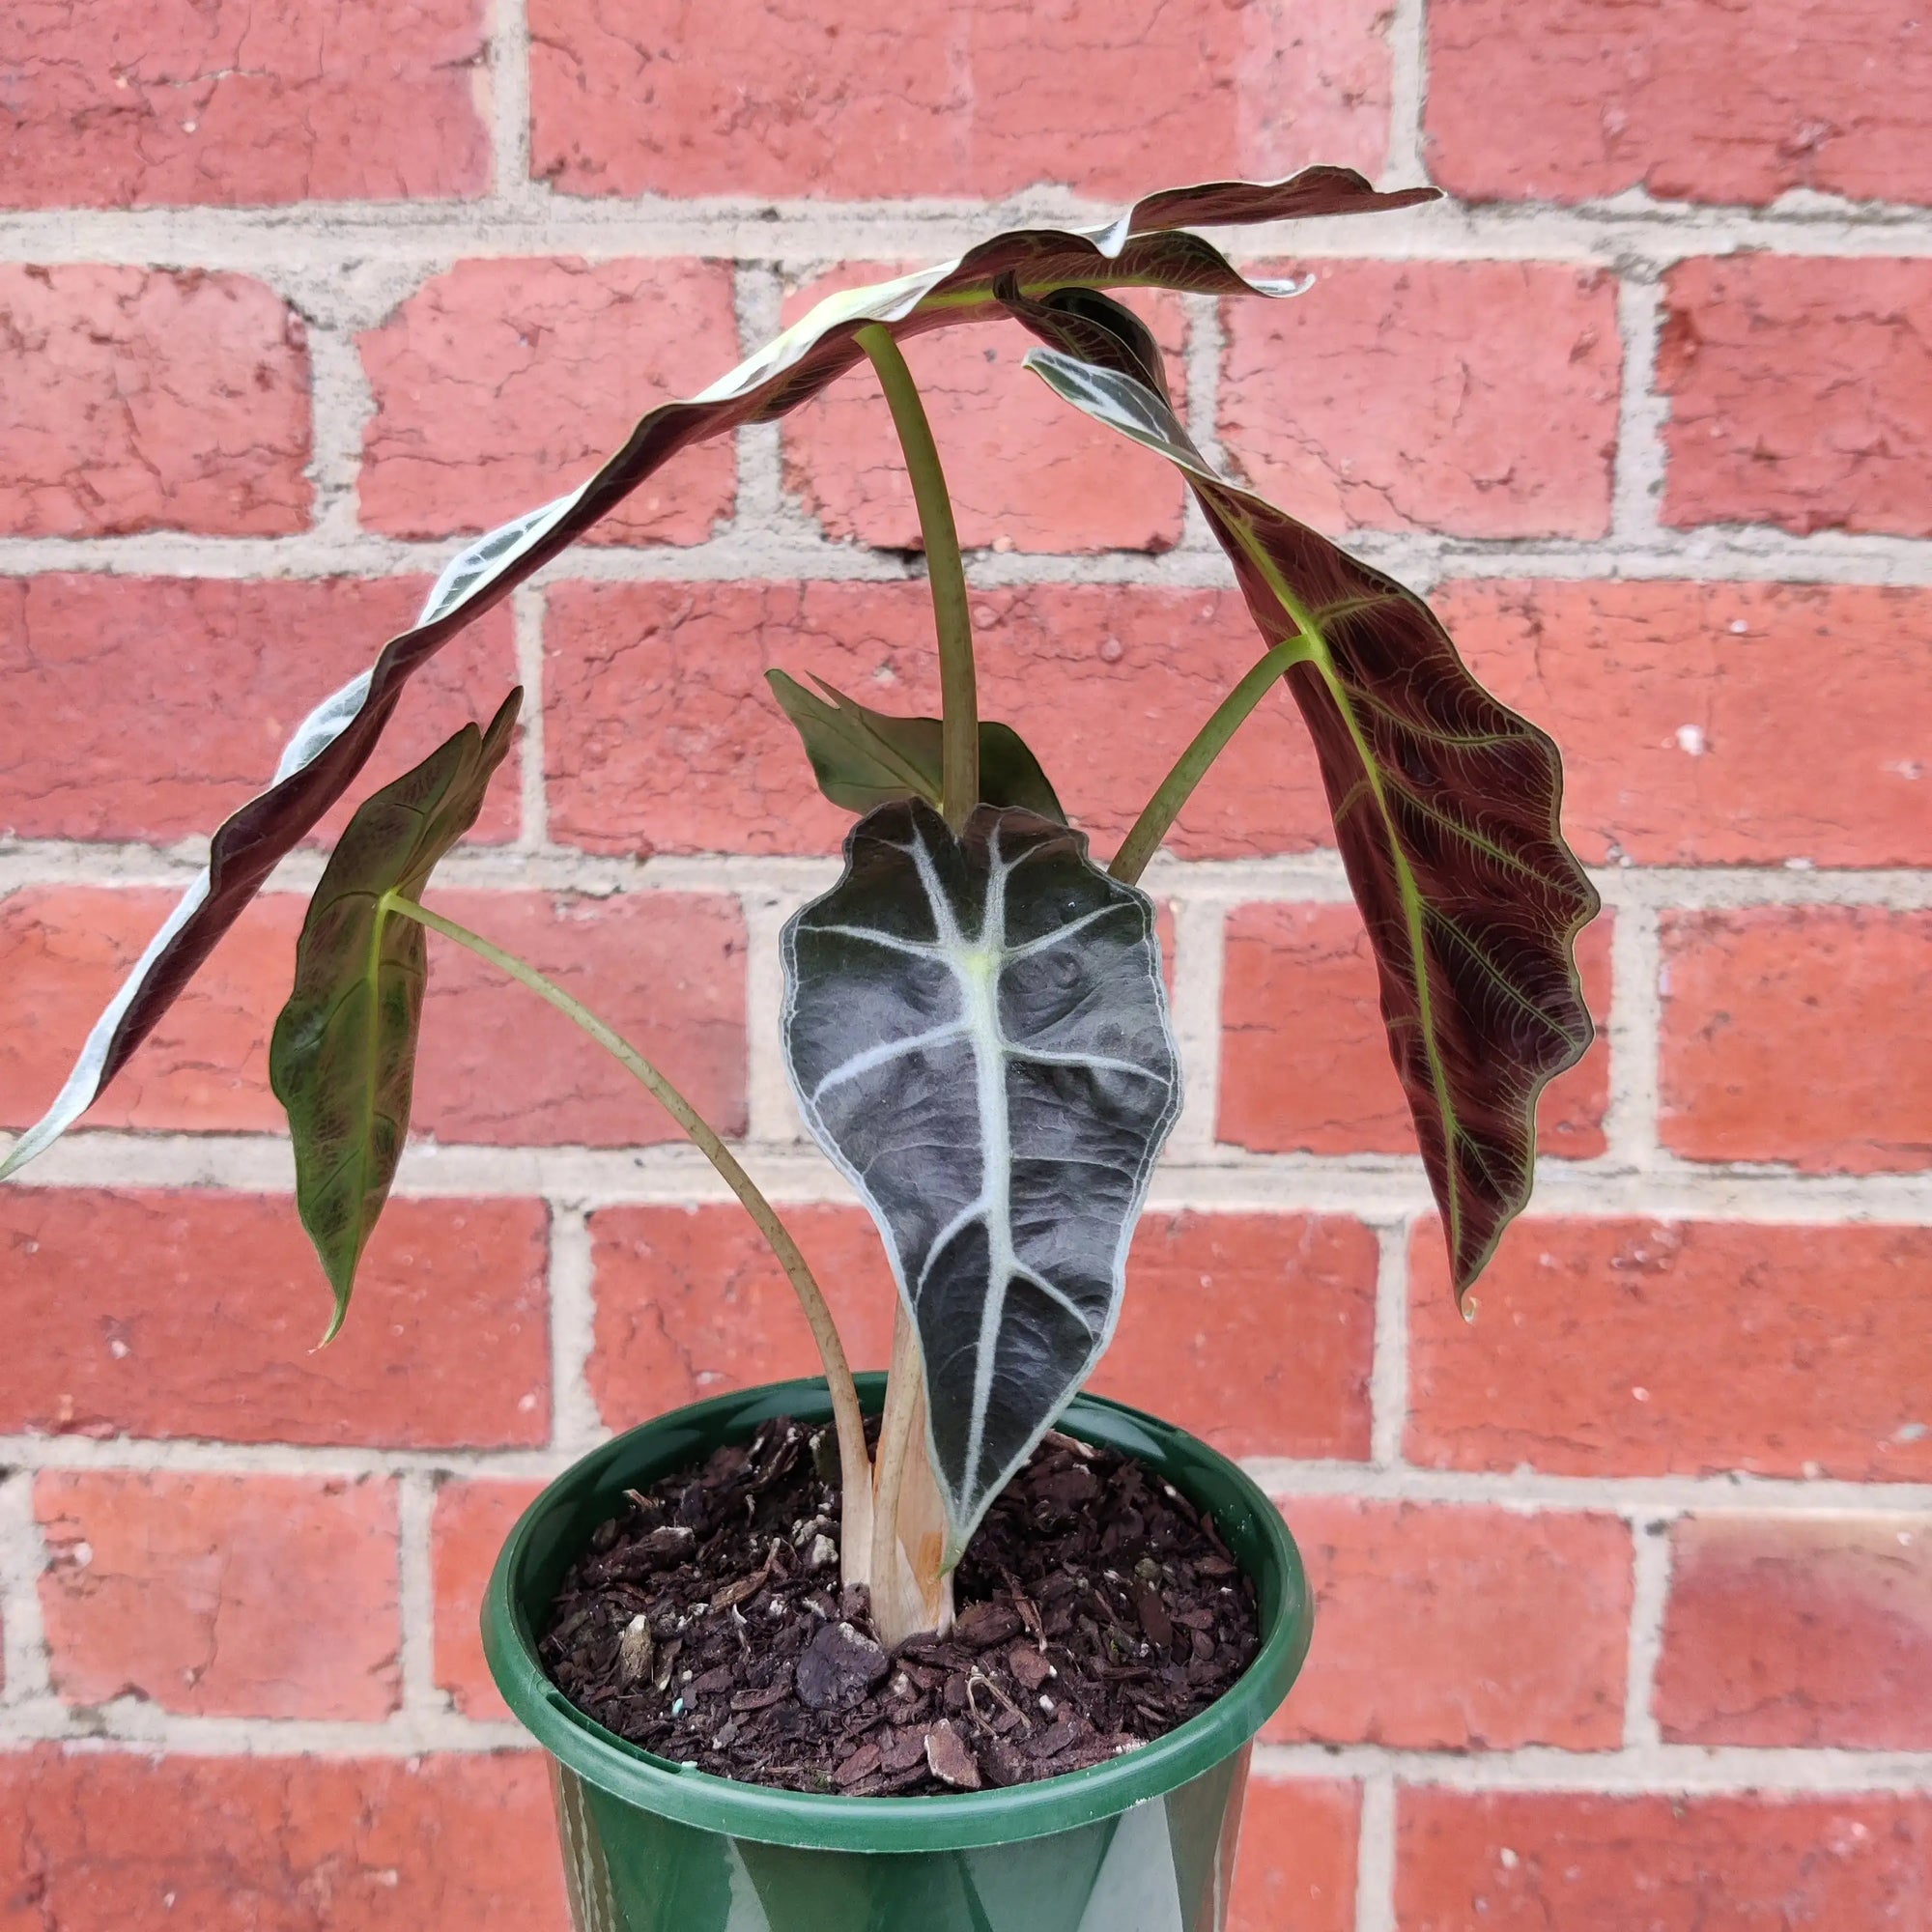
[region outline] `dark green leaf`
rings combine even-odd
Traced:
[[[1284,676],[1315,739],[1343,858],[1378,959],[1384,1021],[1445,1227],[1459,1295],[1472,1284],[1531,1190],[1537,1097],[1547,1081],[1580,1058],[1593,1036],[1573,956],[1577,934],[1598,910],[1599,898],[1560,832],[1561,769],[1554,743],[1478,685],[1423,600],[1208,466],[1168,403],[1152,340],[1135,317],[1104,297],[1077,291],[1037,302],[1009,282],[1005,291],[1014,312],[1047,344],[1027,361],[1065,400],[1180,467],[1231,560],[1253,616],[1270,646],[1300,636],[1312,652]]]
[[[835,804],[861,814],[888,801],[917,797],[937,808],[941,804],[942,724],[938,719],[895,717],[867,708],[824,681],[814,678],[825,697],[813,696],[781,670],[772,669],[766,676],[780,704],[798,730],[823,794]],[[980,727],[981,802],[1019,807],[1065,824],[1065,812],[1037,761],[1010,725],[982,720]]]
[[[389,909],[390,895],[418,900],[436,865],[475,821],[491,779],[508,750],[523,694],[514,691],[483,733],[468,724],[423,762],[362,804],[341,838],[310,903],[298,944],[294,988],[276,1022],[270,1054],[270,1085],[289,1115],[297,1167],[298,1207],[333,1290],[336,1307],[327,1339],[332,1338],[346,1315],[357,1263],[388,1194],[407,1134],[426,969],[425,929]]]
[[[985,1508],[1081,1383],[1111,1338],[1122,1290],[1125,1255],[1153,1164],[1179,1106],[1180,1089],[1150,899],[1090,864],[1083,836],[1026,811],[979,806],[958,838],[927,803],[915,800],[877,808],[848,835],[841,881],[791,920],[783,933],[786,1063],[806,1122],[873,1212],[922,1346],[933,1463],[948,1512],[948,1561],[956,1560]]]
[[[1008,276],[1029,297],[1066,287],[1153,287],[1212,293],[1290,293],[1291,285],[1248,281],[1210,242],[1180,230],[1185,223],[1242,224],[1397,209],[1436,198],[1431,187],[1380,193],[1350,168],[1312,167],[1280,184],[1218,183],[1153,193],[1107,227],[1087,231],[1023,228],[1002,233],[952,262],[881,285],[835,295],[699,395],[660,405],[640,419],[622,447],[581,487],[469,544],[440,574],[414,627],[388,641],[368,671],[316,707],[290,742],[270,787],[215,831],[207,870],[180,903],[94,1028],[60,1096],[0,1163],[0,1179],[25,1165],[78,1119],[128,1060],[272,871],[346,790],[379,741],[406,681],[447,641],[579,537],[684,449],[751,422],[775,419],[815,395],[864,358],[855,337],[869,323],[885,324],[899,338],[1003,315],[994,285]]]

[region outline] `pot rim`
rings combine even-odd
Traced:
[[[830,1418],[830,1406],[822,1378],[759,1385],[670,1411],[611,1439],[554,1478],[522,1514],[500,1551],[486,1593],[481,1619],[486,1660],[509,1709],[548,1752],[587,1782],[634,1805],[686,1825],[765,1843],[871,1853],[905,1853],[984,1846],[1051,1834],[1107,1818],[1186,1783],[1245,1747],[1287,1694],[1308,1651],[1314,1615],[1300,1556],[1278,1509],[1237,1464],[1179,1428],[1108,1398],[1077,1394],[1055,1426],[1079,1438],[1104,1443],[1148,1463],[1183,1492],[1208,1480],[1246,1508],[1264,1573],[1254,1577],[1265,1622],[1261,1649],[1241,1678],[1211,1706],[1166,1735],[1102,1764],[1019,1786],[918,1799],[807,1793],[752,1784],[681,1766],[621,1739],[572,1705],[542,1670],[520,1587],[537,1530],[549,1514],[647,1458],[656,1438],[677,1431],[726,1438],[779,1413],[814,1423]],[[876,1407],[885,1378],[875,1373],[857,1377],[867,1407]]]

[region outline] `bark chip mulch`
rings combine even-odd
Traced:
[[[1051,1434],[991,1509],[956,1573],[957,1619],[946,1637],[916,1636],[892,1653],[878,1643],[865,1589],[839,1589],[838,1464],[832,1433],[781,1418],[764,1424],[748,1445],[720,1448],[704,1465],[630,1492],[625,1514],[601,1525],[560,1587],[539,1652],[554,1682],[597,1722],[650,1751],[724,1776],[805,1791],[920,1796],[1023,1783],[1097,1764],[1173,1730],[1231,1688],[1260,1647],[1254,1594],[1208,1518],[1159,1479],[1116,1452]]]

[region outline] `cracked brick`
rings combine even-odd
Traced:
[[[730,266],[677,258],[589,263],[574,258],[469,260],[429,280],[385,322],[356,338],[376,404],[365,430],[357,498],[364,526],[394,536],[420,538],[482,531],[578,487],[625,440],[637,419],[656,404],[696,393],[739,359]],[[589,542],[700,543],[730,515],[735,488],[735,460],[730,438],[692,446],[639,489],[592,530]]]
[[[1670,1586],[1654,1703],[1666,1743],[1922,1751],[1932,1740],[1932,1516],[1754,1518],[1698,1515],[1679,1521],[1671,1532]]]
[[[531,8],[532,174],[574,195],[817,195],[847,200],[911,195],[999,196],[1042,182],[1071,184],[1087,194],[1122,199],[1188,179],[1278,178],[1315,157],[1375,170],[1386,156],[1389,86],[1386,13],[1378,0],[1262,0],[1240,7],[1172,8],[1160,0],[1046,0],[1031,7],[959,0],[911,0],[887,14],[841,0],[808,7],[797,0],[678,0],[646,10],[604,8],[595,0],[535,0]]]
[[[1921,1289],[1932,1266],[1932,1229],[1877,1225],[1783,1226],[1613,1217],[1565,1220],[1532,1216],[1514,1224],[1476,1291],[1473,1324],[1456,1315],[1439,1230],[1425,1223],[1411,1242],[1408,1457],[1420,1466],[1600,1477],[1729,1473],[1903,1483],[1932,1479],[1932,1440],[1921,1368],[1932,1346],[1932,1308]]]
[[[1932,90],[1932,44],[1915,0],[1757,0],[1749,9],[1702,5],[1693,0],[1552,0],[1527,9],[1494,0],[1432,0],[1429,13],[1426,150],[1434,180],[1467,200],[1579,202],[1642,189],[1661,200],[1761,206],[1791,190],[1922,204],[1932,199],[1932,134],[1918,106]]]
[[[412,198],[474,194],[488,184],[486,39],[481,0],[415,0],[401,10],[377,0],[303,0],[269,8],[242,0],[19,0],[0,17],[0,69],[9,78],[0,101],[0,205],[116,207]]]
[[[227,1192],[12,1188],[0,1190],[0,1266],[12,1317],[34,1346],[0,1353],[0,1431],[421,1448],[528,1447],[549,1441],[548,1237],[544,1207],[531,1201],[391,1200],[369,1246],[345,1331],[327,1350],[317,1349],[330,1309],[329,1293],[289,1198]],[[462,1283],[463,1320],[450,1320],[450,1284]]]
[[[1264,1151],[1414,1153],[1416,1145],[1412,1115],[1396,1075],[1381,1016],[1378,973],[1359,912],[1350,904],[1254,904],[1232,908],[1226,925],[1218,1140]],[[1603,1031],[1610,1009],[1610,918],[1605,913],[1580,935],[1577,952],[1588,1005],[1601,1032],[1585,1059],[1546,1088],[1538,1108],[1538,1151],[1580,1159],[1603,1152],[1610,1045]]]
[[[236,273],[77,264],[50,267],[0,266],[0,534],[86,538],[156,529],[236,536],[280,535],[304,529],[311,508],[309,367],[303,324],[265,284]]]
[[[1923,1017],[1932,995],[1932,912],[1892,912],[1880,907],[1819,906],[1665,914],[1662,922],[1661,1141],[1685,1158],[1706,1161],[1781,1161],[1814,1173],[1905,1172],[1932,1168],[1932,1057],[1926,1053]]]
[[[562,583],[552,593],[546,626],[546,743],[553,837],[596,852],[834,852],[851,819],[817,796],[797,736],[762,682],[766,666],[823,676],[860,700],[889,713],[936,715],[939,700],[929,602],[924,584],[808,582],[797,584]],[[1253,626],[1236,592],[1106,585],[1046,585],[975,592],[970,603],[980,646],[980,714],[1013,724],[1037,753],[1068,811],[1104,856],[1124,835],[1156,784],[1258,652]],[[1332,829],[1308,736],[1287,696],[1257,710],[1188,803],[1169,844],[1189,857],[1229,857],[1309,849],[1332,843]]]
[[[333,579],[259,582],[75,574],[0,581],[0,674],[17,728],[0,738],[0,835],[42,838],[165,840],[207,834],[270,781],[286,741],[314,705],[370,666],[388,638],[413,623],[429,586],[427,579]],[[517,679],[508,611],[487,612],[418,672],[383,745],[315,837],[333,839],[356,802],[425,756],[466,719],[486,721]],[[492,788],[470,841],[497,842],[515,837],[521,813],[515,750]]]
[[[1633,1572],[1630,1528],[1615,1516],[1575,1512],[1524,1513],[1493,1507],[1382,1502],[1332,1497],[1288,1497],[1280,1505],[1308,1566],[1322,1643],[1264,1735],[1273,1740],[1481,1751],[1543,1745],[1582,1751],[1610,1749],[1621,1742]]]
[[[1288,300],[1230,299],[1223,304],[1226,340],[1219,427],[1233,464],[1262,494],[1324,529],[1419,530],[1472,537],[1600,537],[1608,531],[1622,367],[1614,281],[1601,271],[1536,262],[1363,263],[1320,263],[1313,287]],[[1253,273],[1293,273],[1294,264],[1261,264]]]
[[[1748,254],[1730,259],[1693,259],[1669,270],[1664,281],[1664,318],[1658,351],[1658,387],[1670,404],[1663,521],[1680,528],[1715,524],[1767,524],[1801,535],[1830,528],[1921,538],[1932,534],[1932,339],[1925,319],[1932,297],[1932,261],[1872,258],[1834,261],[1826,274],[1808,258]]]
[[[128,1695],[186,1716],[381,1720],[400,1705],[397,1504],[393,1483],[384,1480],[44,1469],[35,1478],[35,1510],[49,1558],[39,1587],[54,1689],[70,1704],[95,1707]]]

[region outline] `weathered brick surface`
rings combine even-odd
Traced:
[[[1932,1434],[1925,1428],[1922,1365],[1932,1342],[1932,1313],[1921,1291],[1932,1264],[1932,1231],[1910,1226],[1784,1227],[1619,1219],[1559,1221],[1529,1217],[1515,1226],[1477,1291],[1473,1326],[1456,1316],[1437,1229],[1420,1228],[1411,1250],[1409,1456],[1424,1465],[1599,1475],[1741,1470],[1780,1477],[1820,1474],[1857,1481],[1924,1481],[1932,1467]]]
[[[1808,1171],[1861,1173],[1932,1167],[1932,1056],[1926,1055],[1920,1016],[1932,992],[1932,915],[1863,907],[1806,907],[1668,915],[1662,923],[1662,1140],[1692,1160],[1789,1162]]]
[[[307,522],[313,494],[305,472],[311,446],[308,355],[303,324],[270,288],[246,275],[82,264],[48,267],[0,262],[0,535],[77,537],[169,529],[226,535],[271,535],[300,530]]]
[[[400,1702],[398,1525],[394,1485],[380,1479],[51,1470],[37,1477],[34,1506],[49,1558],[40,1588],[54,1688],[69,1704],[96,1706],[126,1695],[195,1716],[381,1719]],[[311,1577],[323,1593],[321,1602],[295,1579]]]
[[[54,1925],[62,1932],[120,1932],[132,1927],[190,1925],[212,1932],[567,1932],[567,1916],[543,1762],[537,1752],[393,1756],[161,1756],[140,1751],[64,1751],[43,1747],[0,1755],[0,1813],[18,1825],[0,1835],[0,1905],[9,1932]]]
[[[1229,1932],[1355,1932],[1356,1841],[1360,1812],[1359,1788],[1342,1783],[1251,1777],[1247,1786],[1235,1890],[1230,1907]]]
[[[1351,905],[1269,903],[1234,908],[1226,927],[1218,1139],[1262,1151],[1413,1153],[1416,1145],[1413,1119],[1394,1069],[1379,1006],[1378,976],[1359,912]],[[1608,1093],[1609,1041],[1601,1035],[1610,1009],[1609,919],[1606,915],[1585,929],[1577,949],[1588,1002],[1601,1033],[1585,1059],[1549,1085],[1538,1107],[1540,1151],[1581,1159],[1604,1151],[1603,1119]]]
[[[471,195],[488,182],[485,8],[476,0],[420,0],[402,12],[371,0],[262,8],[242,0],[106,0],[79,11],[51,0],[21,0],[0,23],[0,63],[10,80],[0,110],[0,206],[20,207],[252,204]]]
[[[1020,365],[1035,340],[1011,322],[929,334],[908,345],[905,357],[923,395],[945,470],[962,546],[1027,552],[1165,551],[1180,538],[1186,491],[1179,472],[1155,456],[1124,452],[1119,437],[1071,410]],[[861,370],[790,416],[784,428],[785,485],[830,537],[900,550],[923,548],[917,513],[883,394],[869,370]],[[1170,384],[1183,395],[1184,323],[1178,298],[1169,295],[1128,298],[1154,328],[1169,360]],[[815,301],[838,291],[902,273],[912,265],[860,264],[812,280],[786,299],[786,325],[799,320]]]
[[[468,1717],[505,1720],[510,1715],[491,1677],[483,1652],[479,1617],[491,1572],[512,1526],[541,1487],[532,1481],[452,1480],[438,1490],[432,1522],[431,1550],[434,1598],[434,1673],[436,1686],[447,1694],[453,1708]]]
[[[1457,195],[1480,201],[1552,200],[1572,203],[1641,189],[1662,200],[1762,205],[1792,189],[1922,204],[1932,197],[1932,138],[1909,103],[1932,87],[1932,51],[1912,0],[1762,0],[1748,9],[1712,8],[1687,0],[1549,0],[1528,11],[1492,0],[1433,0],[1429,9],[1427,150],[1433,178]]]
[[[1485,1750],[1542,1744],[1586,1752],[1613,1747],[1621,1739],[1631,1585],[1630,1528],[1617,1518],[1577,1513],[1526,1516],[1496,1508],[1413,1505],[1306,1496],[1286,1498],[1281,1507],[1309,1567],[1321,1644],[1268,1732],[1269,1737],[1432,1749]]]
[[[723,1133],[742,1132],[745,1113],[744,927],[737,902],[722,895],[649,894],[611,900],[583,895],[436,890],[437,909],[534,963],[648,1054]],[[411,1124],[417,1134],[445,1142],[627,1146],[681,1139],[681,1131],[617,1063],[563,1017],[466,951],[433,935]],[[275,1017],[289,994],[305,898],[273,893],[254,902],[90,1117],[90,1124],[194,1131],[285,1131],[286,1117],[268,1086],[269,1043]],[[172,893],[38,887],[0,901],[0,1121],[24,1127],[59,1089],[74,1046],[173,904]]]
[[[428,537],[483,530],[574,489],[618,447],[648,407],[698,391],[737,361],[731,270],[718,262],[554,259],[467,261],[430,281],[358,344],[376,405],[364,430],[357,501],[364,526],[394,536]],[[728,437],[685,452],[599,525],[592,541],[695,543],[706,539],[730,513],[734,488],[733,451]]]
[[[1932,720],[1918,642],[1932,620],[1932,599],[1923,589],[1822,583],[1457,582],[1432,598],[1476,675],[1554,736],[1563,749],[1565,829],[1586,862],[1682,865],[1923,866],[1932,863],[1931,764],[1924,755]]]
[[[1707,1745],[1839,1747],[1860,1749],[1923,1750],[1932,1735],[1932,1517],[1801,1519],[1700,1516],[1680,1522],[1672,1534],[1670,1594],[1654,1704],[1661,1730],[1672,1742]]]
[[[1037,183],[1072,183],[1089,194],[1122,200],[1173,182],[1284,175],[1315,156],[1374,169],[1385,155],[1388,93],[1385,15],[1366,0],[1327,0],[1300,9],[1273,0],[1239,9],[1164,7],[1151,0],[1056,0],[1021,13],[956,0],[916,0],[887,17],[843,1],[806,11],[774,11],[747,0],[608,10],[585,0],[531,0],[532,171],[571,194],[775,195],[861,200],[921,195],[997,197]]]
[[[553,596],[546,627],[547,754],[554,838],[596,851],[832,851],[852,821],[817,796],[796,735],[761,681],[767,666],[817,674],[879,709],[931,716],[939,703],[929,605],[923,584],[808,582],[797,584],[562,584]],[[982,715],[1013,723],[1039,757],[1064,805],[1104,856],[1117,844],[1178,755],[1257,654],[1252,624],[1233,593],[1091,584],[977,591],[971,605],[982,649],[979,690]],[[1222,857],[1308,848],[1333,840],[1332,827],[1305,730],[1287,696],[1261,707],[1189,802],[1169,845],[1186,856]]]
[[[289,1198],[219,1193],[0,1188],[0,1256],[12,1317],[32,1346],[0,1352],[0,1429],[327,1444],[373,1443],[418,1448],[526,1446],[549,1439],[550,1405],[545,1273],[546,1217],[540,1203],[506,1201],[391,1201],[361,1267],[355,1305],[341,1337],[318,1350],[331,1303]],[[463,1320],[450,1320],[451,1283],[461,1284]]]
[[[163,840],[207,834],[270,781],[286,741],[313,707],[370,666],[386,639],[414,622],[430,582],[416,578],[253,582],[66,573],[0,581],[0,676],[8,696],[10,728],[0,744],[0,832],[35,838]],[[487,720],[517,680],[508,611],[499,608],[454,639],[415,675],[388,735],[342,805],[323,824],[322,837],[338,835],[354,801],[411,767],[469,718]],[[501,768],[470,839],[494,843],[515,837],[520,819],[517,751]]]
[[[1321,265],[1308,291],[1288,301],[1232,299],[1223,305],[1227,343],[1219,429],[1235,463],[1264,495],[1325,528],[1420,529],[1470,536],[1600,536],[1607,530],[1621,366],[1614,285],[1607,276],[1564,266],[1518,262],[1410,264],[1350,262]]]
[[[1926,1864],[1932,1849],[1932,1806],[1922,1798],[1871,1793],[1833,1797],[1608,1795],[1588,1793],[1475,1793],[1421,1786],[1400,1794],[1396,1923],[1401,1932],[1750,1932],[1797,1925],[1884,1927],[1912,1925],[1932,1906]]]
[[[1824,277],[1804,259],[1747,255],[1729,260],[1690,260],[1671,270],[1664,283],[1664,319],[1658,358],[1659,387],[1670,400],[1663,517],[1670,525],[1767,524],[1801,534],[1833,528],[1917,537],[1932,535],[1932,351],[1918,326],[1932,290],[1932,262],[1874,259],[1840,262]]]

